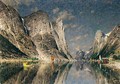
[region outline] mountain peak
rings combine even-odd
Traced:
[[[110,32],[106,34],[105,34],[99,30],[96,32],[96,34],[94,43],[94,47],[93,48],[94,54],[96,54],[96,56],[102,55],[100,56],[108,56],[112,53],[116,53],[116,50],[117,52],[120,48],[120,26],[118,25],[119,26],[115,26],[114,29]]]

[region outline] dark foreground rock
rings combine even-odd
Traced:
[[[22,22],[22,20],[20,16],[16,10],[9,6],[7,6],[3,3],[0,1],[0,35],[4,36],[6,39],[7,39],[20,50],[27,55],[33,57],[36,55],[38,55],[36,50],[35,46],[31,40],[30,36],[28,36],[25,30],[25,28]]]
[[[1,35],[0,36],[0,58],[18,58],[27,57],[27,55],[26,55],[22,52],[10,42],[5,38]]]

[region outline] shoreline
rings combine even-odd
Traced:
[[[103,65],[112,69],[120,72],[120,62],[112,61],[112,62],[107,64],[103,64]]]

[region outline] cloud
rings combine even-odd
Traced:
[[[66,20],[70,21],[68,20],[73,20],[75,17],[72,13],[66,10],[62,10],[62,12],[59,8],[55,8],[54,10],[53,8],[53,13],[55,17],[54,16],[54,20],[59,20],[57,21],[62,20],[64,21]]]
[[[83,36],[84,38],[88,37],[88,34],[84,34]]]
[[[79,35],[75,36],[68,41],[73,42],[78,42],[78,43],[82,40],[86,39],[88,36],[88,34],[83,34],[85,35]]]
[[[36,12],[40,9],[37,7],[33,8],[31,10],[32,12]]]
[[[75,37],[70,39],[69,41],[74,42],[75,42],[81,39],[82,37],[80,34],[79,36],[75,36]]]
[[[92,15],[94,12],[95,14],[95,10],[91,10]]]
[[[77,36],[73,39],[76,41],[81,39],[81,36]]]
[[[55,8],[54,10],[53,8],[53,14],[54,14],[58,13],[60,9],[59,8]]]
[[[34,2],[34,0],[0,0],[3,2],[7,5],[9,5],[15,8],[16,8],[21,4],[30,5],[30,3]]]
[[[114,0],[103,0],[103,3],[110,4],[112,4]]]
[[[79,26],[78,24],[74,24],[70,23],[72,24],[66,24],[62,27],[67,28],[75,28]]]
[[[69,12],[65,10],[60,12],[59,11],[58,18],[56,19],[60,20],[58,19],[67,20],[71,20],[75,18],[75,16],[74,16]]]

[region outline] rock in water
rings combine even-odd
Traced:
[[[25,28],[24,26],[21,18],[17,11],[13,8],[9,6],[7,6],[3,3],[0,1],[0,34],[7,39],[15,46],[21,51],[27,55],[33,57],[38,55],[37,50],[36,52],[36,48],[31,39],[29,35],[25,32]]]

